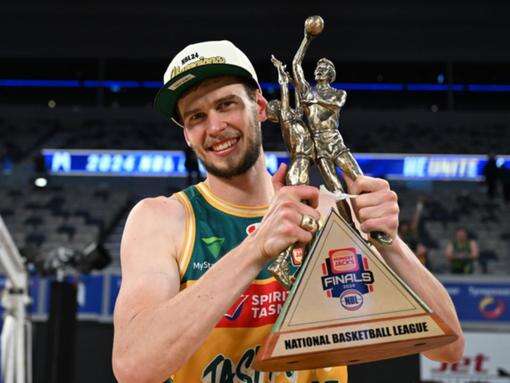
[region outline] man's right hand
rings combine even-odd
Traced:
[[[285,186],[285,178],[287,166],[282,164],[272,178],[275,194],[269,208],[260,225],[254,234],[253,238],[259,251],[264,263],[276,257],[291,245],[295,244],[299,247],[303,246],[312,240],[313,234],[300,226],[303,214],[305,214],[319,221],[320,215],[317,209],[319,201],[319,189],[307,185]],[[301,202],[306,200],[308,204]]]

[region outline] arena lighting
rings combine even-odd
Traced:
[[[39,177],[34,180],[34,185],[39,188],[43,188],[47,186],[48,182],[46,178],[42,177]]]
[[[5,311],[4,320],[1,336],[1,370],[3,383],[32,383],[32,352],[31,348],[32,342],[31,323],[26,314],[26,307],[30,302],[28,290],[28,274],[22,259],[3,220],[0,215],[0,272],[6,276],[6,284],[2,294],[2,305]]]
[[[117,150],[71,149],[43,149],[44,165],[48,173],[52,176],[87,176],[132,177],[186,177],[185,156],[182,151]],[[457,154],[421,154],[399,153],[352,153],[365,173],[374,176],[382,176],[395,180],[452,180],[478,182],[483,179],[483,169],[487,162],[487,155]],[[289,154],[285,152],[266,151],[266,165],[271,174],[277,170],[280,163],[288,163]],[[503,156],[497,155],[498,163],[510,168],[510,156]],[[201,166],[200,170],[205,171]]]
[[[437,83],[385,83],[377,82],[373,83],[369,82],[351,83],[335,83],[331,84],[336,88],[340,88],[349,91],[399,91],[422,92],[444,92],[448,91],[459,92],[482,92],[486,93],[503,92],[510,92],[510,84],[444,84],[444,79],[441,83],[441,73],[437,79]],[[157,89],[161,88],[162,83],[158,81],[103,80],[105,81],[93,80],[87,80],[83,81],[73,80],[36,80],[14,79],[0,79],[0,87],[27,87],[46,88],[50,87],[63,88],[107,88],[111,90],[125,88],[136,88]],[[262,90],[270,93],[279,88],[279,84],[272,82],[260,82]]]

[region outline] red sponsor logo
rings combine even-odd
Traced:
[[[288,291],[283,288],[279,283],[274,280],[268,283],[262,284],[253,283],[238,299],[225,314],[223,318],[217,323],[216,327],[256,327],[274,323],[275,322],[288,295]]]
[[[446,375],[453,376],[456,374],[462,374],[463,377],[467,375],[471,374],[470,377],[476,377],[482,374],[487,376],[487,369],[483,367],[486,366],[486,362],[490,359],[488,355],[486,355],[479,353],[474,356],[463,356],[459,362],[451,364],[444,362],[442,362],[439,368],[433,369],[433,372]]]
[[[293,266],[297,267],[301,265],[303,260],[304,252],[303,248],[294,248],[292,254],[291,261],[293,265]]]
[[[256,222],[258,223],[253,223],[246,227],[246,231],[247,235],[250,235],[255,232],[257,228],[260,224],[260,222]]]
[[[351,272],[355,272],[359,270],[359,266],[356,255],[356,249],[352,248],[344,248],[342,249],[333,249],[328,252],[330,259],[332,272],[336,274]]]
[[[479,303],[479,309],[481,313],[485,318],[490,319],[497,319],[503,315],[505,311],[506,307],[505,302],[499,299],[495,299],[494,297],[490,296],[485,296]]]

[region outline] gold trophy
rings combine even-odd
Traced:
[[[278,80],[281,87],[281,100],[269,102],[268,113],[269,119],[280,123],[284,140],[290,152],[291,163],[285,182],[290,185],[308,184],[310,165],[314,162],[319,169],[327,190],[337,196],[337,211],[332,210],[307,250],[303,263],[296,276],[289,275],[289,261],[293,246],[282,253],[269,268],[277,280],[291,291],[271,332],[258,352],[253,368],[266,371],[296,370],[362,363],[426,351],[454,341],[457,337],[452,331],[398,276],[384,261],[374,246],[359,233],[352,219],[351,212],[336,171],[338,165],[347,176],[353,179],[363,174],[358,164],[345,144],[338,130],[340,111],[346,100],[346,92],[332,87],[335,76],[335,65],[328,59],[319,59],[315,71],[316,86],[312,86],[306,81],[301,64],[311,41],[323,31],[324,21],[319,15],[306,19],[304,37],[292,62],[292,76],[285,71],[285,65],[273,56],[272,61],[278,72]],[[383,245],[391,244],[392,238],[385,233],[377,232],[370,234],[373,239]],[[295,90],[295,107],[291,109],[288,85],[293,82]],[[318,223],[308,222],[307,226],[313,230],[318,229]]]

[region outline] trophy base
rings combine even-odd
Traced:
[[[299,370],[362,363],[422,352],[453,342],[458,337],[398,276],[383,260],[374,247],[368,244],[341,216],[332,211],[314,243],[300,270],[290,293],[270,334],[258,351],[253,368],[265,371]]]
[[[418,353],[439,347],[455,341],[457,336],[449,331],[442,321],[434,314],[426,314],[421,316],[383,322],[335,326],[319,329],[311,329],[305,332],[272,333],[267,339],[259,351],[253,365],[254,369],[262,371],[276,371],[301,370],[364,363]],[[416,337],[409,339],[397,339],[406,336],[397,332],[405,332],[409,324],[425,324],[425,328],[433,334],[422,338]],[[371,330],[387,338],[374,341],[368,338],[362,341],[340,342],[341,335],[357,333],[367,334]],[[311,345],[315,339],[315,344],[321,343],[322,351],[305,352],[307,339]],[[293,346],[303,346],[299,352],[293,353]],[[282,350],[286,350],[287,354],[282,356]],[[326,349],[333,344],[334,349]],[[317,348],[317,346],[312,346],[308,348]]]

